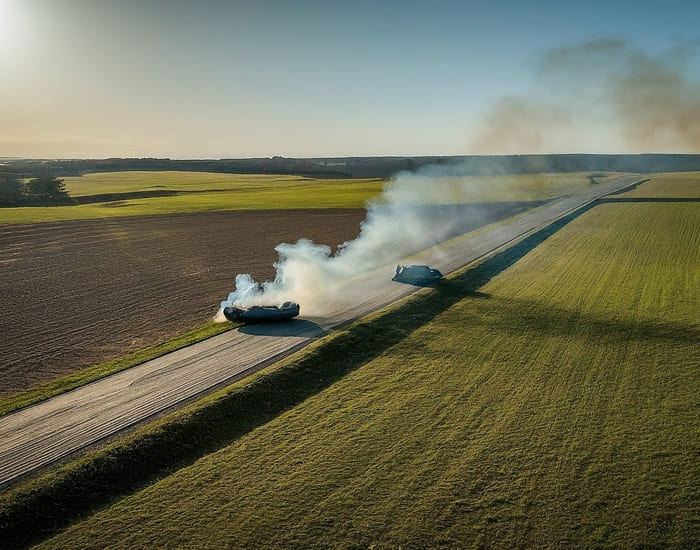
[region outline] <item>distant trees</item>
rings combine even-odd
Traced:
[[[55,178],[47,169],[44,174],[34,177],[25,183],[25,179],[15,172],[7,171],[0,171],[0,207],[15,206],[67,204],[72,202],[62,180]]]
[[[22,204],[26,202],[26,197],[27,191],[23,182],[16,174],[9,172],[0,172],[0,206],[14,206]]]
[[[48,173],[30,180],[26,185],[30,202],[43,204],[46,203],[64,203],[69,202],[69,196],[66,190],[63,181]]]

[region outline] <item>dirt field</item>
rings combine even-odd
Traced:
[[[0,226],[0,291],[2,312],[0,322],[0,395],[8,395],[84,367],[122,355],[204,324],[216,313],[219,304],[233,288],[236,274],[246,272],[258,279],[274,277],[273,263],[278,257],[273,248],[281,242],[293,242],[302,237],[333,246],[355,237],[365,213],[362,209],[329,210],[251,211],[155,216],[23,225]]]
[[[274,277],[275,246],[282,242],[295,242],[302,237],[334,247],[357,236],[365,211],[361,209],[319,210],[244,211],[133,217],[20,225],[0,225],[0,396],[6,396],[97,363],[122,356],[205,324],[215,315],[222,300],[233,290],[237,273],[250,273],[257,281]],[[445,214],[461,218],[463,232],[538,204],[511,202],[463,206],[435,212],[437,224]]]

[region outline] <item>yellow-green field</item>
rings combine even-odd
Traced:
[[[694,548],[700,539],[698,516],[700,364],[697,345],[700,340],[700,205],[697,201],[635,202],[601,203],[565,226],[474,293],[465,289],[462,298],[398,343],[303,402],[197,462],[87,518],[46,542],[43,548],[352,548],[452,548]],[[697,174],[678,183],[675,176],[657,176],[623,197],[689,197],[697,190]]]
[[[192,172],[173,172],[126,171],[120,172],[87,174],[83,176],[63,178],[67,190],[73,199],[98,195],[124,194],[113,199],[70,206],[0,208],[0,224],[17,223],[33,223],[49,221],[228,210],[257,210],[303,208],[363,208],[368,200],[380,196],[385,181],[380,179],[320,179],[283,175],[227,174]],[[451,184],[458,178],[470,191],[461,199],[466,202],[514,201],[543,200],[578,191],[591,185],[588,173],[438,178],[425,185]],[[174,192],[169,196],[145,196],[129,198],[128,194]],[[603,181],[616,175],[596,175],[596,181]]]
[[[298,176],[251,174],[238,174],[168,171],[123,171],[115,172],[89,173],[79,177],[65,177],[63,180],[71,196],[87,196],[99,193],[126,193],[151,190],[198,191],[252,191],[276,188],[293,188],[316,181],[323,181]],[[324,180],[333,183],[346,180]],[[352,183],[358,180],[347,180]]]
[[[297,176],[242,175],[189,172],[118,172],[89,174],[81,177],[63,177],[68,193],[75,198],[93,195],[172,191],[179,193],[169,196],[158,196],[134,198],[122,197],[108,201],[66,206],[7,208],[0,209],[0,223],[31,223],[79,219],[233,210],[256,210],[304,208],[362,208],[367,200],[381,193],[383,179],[314,179]]]
[[[680,172],[676,173],[653,174],[649,176],[649,182],[618,196],[630,198],[666,198],[670,199],[683,198],[696,198],[700,197],[700,173],[696,172]]]
[[[371,185],[366,189],[377,195],[381,188],[382,179],[317,179],[300,176],[286,175],[237,174],[165,171],[124,171],[122,172],[92,173],[77,177],[65,177],[63,180],[70,195],[76,197],[107,193],[127,193],[152,190],[169,190],[185,192],[212,192],[233,191],[250,194],[257,192],[268,192],[272,190],[311,191],[326,187],[330,189],[347,184],[356,185],[363,183]],[[544,174],[446,177],[429,179],[450,183],[469,183],[464,186],[475,191],[480,200],[526,200],[538,198],[550,198],[584,188],[590,184],[590,173],[552,173]],[[601,182],[622,174],[596,173],[595,180]],[[503,196],[504,192],[518,193],[519,196]]]

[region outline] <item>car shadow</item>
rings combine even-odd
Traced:
[[[281,337],[301,337],[316,338],[327,334],[327,331],[317,324],[313,322],[303,319],[293,319],[288,321],[272,323],[246,324],[241,326],[237,330],[242,333],[251,335]]]
[[[403,281],[399,279],[391,279],[395,282],[396,282],[407,285],[425,288],[426,287],[436,287],[436,285],[438,281],[420,282]]]

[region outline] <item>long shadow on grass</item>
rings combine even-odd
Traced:
[[[696,325],[658,319],[635,320],[621,316],[617,319],[608,312],[598,315],[593,312],[572,311],[565,308],[554,308],[533,300],[511,299],[499,298],[499,302],[508,306],[504,309],[514,314],[495,317],[486,316],[478,319],[479,325],[489,328],[493,331],[517,336],[522,334],[525,326],[529,332],[540,333],[542,337],[555,336],[576,336],[589,339],[596,343],[606,342],[617,343],[638,341],[685,345],[694,344],[700,341],[700,331]]]
[[[0,536],[5,548],[21,548],[48,537],[69,524],[160,478],[168,475],[225,446],[325,389],[403,340],[411,333],[465,297],[488,298],[477,290],[493,277],[509,267],[565,225],[591,208],[591,203],[533,234],[507,249],[487,259],[458,277],[440,281],[431,291],[423,290],[389,313],[367,321],[357,322],[346,329],[331,335],[328,340],[308,350],[301,358],[254,380],[245,386],[232,389],[209,400],[205,404],[178,414],[175,420],[134,434],[126,439],[66,467],[51,477],[32,481],[10,493],[0,512]]]

